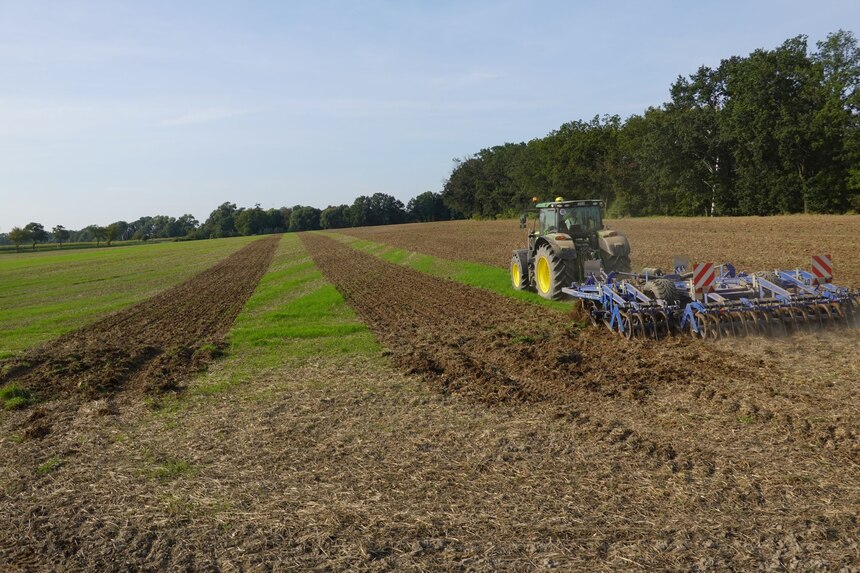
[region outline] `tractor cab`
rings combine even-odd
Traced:
[[[561,201],[540,203],[536,204],[539,214],[539,224],[538,235],[545,235],[553,233],[563,233],[575,237],[590,237],[603,228],[602,211],[603,201]]]

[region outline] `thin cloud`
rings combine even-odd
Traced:
[[[224,107],[211,107],[192,110],[181,115],[159,122],[159,125],[166,127],[191,125],[211,123],[234,117],[245,115],[252,113],[250,110],[223,108]]]
[[[435,88],[446,89],[452,89],[471,86],[503,78],[502,74],[486,71],[474,71],[456,75],[433,77],[429,79],[428,85]]]

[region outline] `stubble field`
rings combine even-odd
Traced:
[[[359,229],[257,240],[190,281],[42,345],[34,344],[0,363],[4,388],[14,384],[30,391],[32,405],[0,414],[0,532],[0,568],[14,570],[511,570],[860,571],[860,470],[859,331],[847,329],[775,339],[709,342],[680,339],[626,342],[602,330],[582,327],[566,306],[538,304],[532,295],[510,296],[506,270],[511,250],[525,238],[515,221],[462,222]],[[811,252],[832,252],[840,282],[860,285],[860,256],[855,253],[860,217],[792,217],[776,219],[615,221],[614,226],[631,237],[635,265],[664,265],[678,252],[752,269],[803,264]],[[143,350],[117,371],[100,348]]]

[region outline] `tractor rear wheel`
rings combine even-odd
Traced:
[[[550,300],[560,300],[565,294],[561,292],[562,287],[569,287],[575,279],[575,270],[571,264],[557,256],[549,245],[543,244],[537,251],[535,261],[535,278],[534,282],[538,293],[541,297]]]
[[[510,265],[510,272],[512,285],[515,290],[527,290],[529,287],[529,282],[528,269],[523,267],[521,259],[516,253],[512,258]]]
[[[672,280],[664,278],[656,278],[646,282],[642,289],[643,292],[653,298],[664,300],[670,305],[678,304],[681,300],[682,294]]]

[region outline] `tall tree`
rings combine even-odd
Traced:
[[[265,228],[270,225],[270,219],[266,212],[261,209],[260,204],[256,204],[253,208],[246,209],[242,211],[236,216],[235,223],[237,231],[242,235],[254,235],[262,233]]]
[[[49,235],[42,224],[34,222],[31,222],[24,226],[24,231],[28,234],[28,238],[32,245],[32,249],[35,251],[36,243],[48,241]]]
[[[450,212],[444,203],[441,194],[430,191],[426,191],[411,199],[407,205],[407,212],[410,220],[421,222],[439,221],[451,219]]]
[[[680,77],[671,87],[672,101],[666,105],[666,116],[671,133],[672,145],[664,145],[664,152],[674,155],[672,165],[675,179],[681,185],[683,206],[678,212],[685,214],[730,214],[734,208],[734,202],[731,196],[730,154],[721,133],[719,119],[728,97],[725,84],[726,68],[722,65],[717,71],[704,66],[687,78]]]
[[[20,251],[20,246],[22,243],[29,242],[30,238],[30,232],[17,226],[12,228],[8,235],[8,239],[14,243],[16,247],[16,251]]]
[[[111,246],[112,242],[116,239],[119,234],[119,226],[115,223],[105,227],[104,234],[104,238],[107,244],[107,246]]]
[[[55,241],[59,244],[61,249],[64,242],[69,241],[70,233],[63,225],[58,225],[52,228],[52,234]]]
[[[821,67],[824,104],[817,112],[815,121],[821,124],[825,139],[822,146],[828,157],[828,186],[831,191],[840,190],[843,198],[839,207],[860,212],[860,47],[854,33],[841,30],[828,35],[826,40],[817,42],[818,51],[812,55],[813,61]]]
[[[350,207],[347,205],[340,205],[338,206],[329,206],[321,212],[320,219],[320,224],[322,229],[332,229],[350,227]]]
[[[99,246],[101,241],[107,240],[107,231],[106,227],[95,225],[91,226],[93,236],[96,240],[97,244],[97,248]]]
[[[320,229],[320,220],[321,210],[310,206],[297,206],[292,209],[289,231],[296,232],[314,230]]]
[[[236,223],[236,217],[239,212],[235,203],[225,202],[212,211],[209,217],[204,224],[210,236],[216,238],[233,236],[237,234]]]

